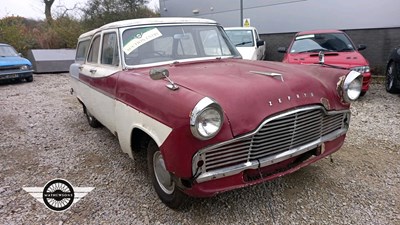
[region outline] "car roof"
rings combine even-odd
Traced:
[[[1,43],[0,44],[0,45],[5,46],[11,46],[9,44]]]
[[[309,31],[305,31],[299,32],[295,35],[298,36],[302,35],[315,34],[331,33],[345,33],[339,30],[311,30]]]
[[[183,23],[204,24],[213,24],[217,25],[218,23],[217,22],[213,20],[197,18],[175,17],[155,17],[153,18],[132,19],[114,22],[104,25],[101,27],[87,32],[81,35],[80,35],[79,39],[82,39],[87,38],[92,36],[96,33],[103,30],[119,28],[131,26],[151,25],[160,24],[179,24]]]
[[[224,27],[224,30],[253,30],[256,28],[252,27]]]

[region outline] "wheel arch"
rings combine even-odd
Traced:
[[[143,136],[146,142],[148,139],[153,140],[159,148],[168,137],[172,130],[172,128],[143,113],[124,103],[116,101],[115,111],[115,125],[116,131],[122,150],[126,153],[131,157],[133,157],[133,153],[135,149],[142,144],[142,138]]]
[[[81,98],[77,96],[76,99],[77,97],[78,102],[82,105],[83,111],[86,115],[86,107],[84,103],[81,99]]]
[[[392,62],[394,62],[393,58],[390,58],[387,63],[386,65],[385,72],[385,76]]]
[[[154,138],[153,138],[146,132],[141,129],[142,128],[134,127],[132,130],[130,137],[130,140],[131,152],[141,152],[139,151],[147,150],[147,146],[150,141],[154,141],[155,143]]]

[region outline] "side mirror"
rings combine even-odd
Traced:
[[[286,47],[278,47],[278,50],[276,50],[280,53],[286,53],[287,51]]]
[[[23,57],[22,53],[18,53],[18,56]]]
[[[265,43],[266,42],[262,40],[258,40],[256,43],[257,47],[263,46]]]
[[[362,44],[358,45],[357,51],[358,50],[360,51],[365,49],[368,47],[366,45]]]
[[[149,73],[151,78],[151,79],[155,80],[159,80],[169,77],[169,71],[167,69],[163,68],[152,68]]]
[[[169,77],[169,72],[167,69],[163,68],[152,68],[149,73],[151,78],[151,79],[156,80],[160,80],[166,78],[168,81],[170,83],[165,86],[168,88],[174,91],[179,89],[179,85],[178,87]]]

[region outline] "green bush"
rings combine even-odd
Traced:
[[[19,17],[6,17],[0,20],[0,42],[9,44],[13,46],[19,53],[26,54],[28,50],[37,47],[35,40],[31,34],[31,30],[26,25],[27,22],[25,18]]]
[[[128,19],[150,17],[156,17],[160,15],[144,6],[145,0],[89,0],[85,8],[81,9],[84,15],[81,19],[74,18],[65,13],[50,22],[32,20],[21,17],[17,17],[13,16],[0,19],[0,43],[6,43],[12,45],[19,52],[26,55],[29,49],[48,49],[71,48],[75,48],[79,35],[87,31],[111,22]]]

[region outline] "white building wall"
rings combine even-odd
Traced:
[[[358,29],[381,28],[400,27],[400,0],[243,0],[244,18],[250,18],[252,26],[256,26],[260,33],[264,34],[271,33],[282,33],[316,29]],[[173,16],[196,17],[206,18],[215,20],[224,26],[240,26],[240,0],[159,0],[161,16],[169,17]]]

